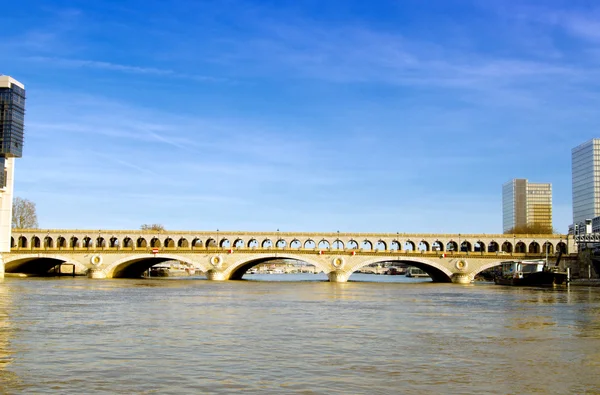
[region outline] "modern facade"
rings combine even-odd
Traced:
[[[573,211],[573,224],[575,228],[582,232],[587,228],[586,224],[586,220],[589,222],[600,215],[600,138],[594,138],[572,149],[572,189]]]
[[[552,187],[550,183],[531,183],[526,179],[513,179],[503,185],[503,193],[502,197],[503,211],[503,232],[510,232],[517,228],[534,227],[547,228],[550,232],[552,229]]]
[[[0,278],[4,277],[4,265],[1,253],[10,251],[13,191],[14,159],[22,156],[22,151],[24,136],[25,90],[23,84],[8,76],[0,75]]]

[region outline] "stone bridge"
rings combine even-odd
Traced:
[[[14,229],[11,238],[11,252],[2,254],[6,273],[44,274],[58,265],[65,264],[73,265],[74,272],[94,278],[140,277],[149,267],[170,259],[188,263],[204,271],[209,280],[239,280],[250,267],[275,259],[289,259],[308,263],[327,274],[331,282],[346,282],[352,273],[368,265],[380,263],[397,264],[402,263],[418,267],[429,273],[434,282],[469,283],[477,273],[507,260],[546,258],[546,253],[551,261],[558,250],[568,253],[576,247],[567,235],[541,235],[425,234],[320,233],[203,231],[199,232],[154,231],[64,230],[24,230]]]

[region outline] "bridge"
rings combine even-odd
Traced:
[[[352,273],[368,265],[377,263],[406,264],[423,269],[437,282],[470,283],[479,272],[498,265],[503,261],[518,259],[538,259],[548,257],[553,260],[559,250],[566,254],[575,248],[574,241],[566,235],[456,234],[354,233],[241,232],[219,231],[87,230],[12,229],[10,252],[2,254],[5,272],[13,273],[45,274],[59,265],[71,265],[74,273],[95,278],[138,278],[153,265],[170,260],[177,260],[193,265],[206,273],[207,279],[216,281],[241,279],[245,272],[253,266],[275,259],[289,259],[308,263],[327,274],[331,282],[346,282]]]

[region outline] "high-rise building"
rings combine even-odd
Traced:
[[[526,179],[513,179],[503,185],[503,193],[502,197],[503,211],[503,232],[513,231],[518,228],[535,227],[552,231],[552,187],[550,183],[531,183]]]
[[[14,158],[21,157],[24,137],[25,91],[23,84],[8,76],[0,75],[0,278],[4,277],[4,264],[2,260],[2,253],[10,251],[11,245],[10,241],[11,237],[12,209],[13,191]]]
[[[590,223],[595,218],[600,216],[600,139],[594,138],[572,149],[572,189],[573,225],[578,227],[581,230],[587,228],[586,224],[586,220]]]

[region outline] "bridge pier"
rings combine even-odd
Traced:
[[[329,279],[330,282],[340,283],[344,283],[347,282],[351,274],[345,271],[341,270],[336,270],[329,272],[327,275]]]
[[[106,273],[104,271],[97,269],[90,269],[88,273],[88,278],[95,279],[106,279],[107,277]]]
[[[211,269],[212,270],[208,270],[205,274],[207,279],[211,281],[223,281],[228,280],[223,272],[217,270]]]
[[[452,283],[459,284],[470,284],[472,280],[472,278],[469,274],[461,273],[456,273],[451,276]]]

